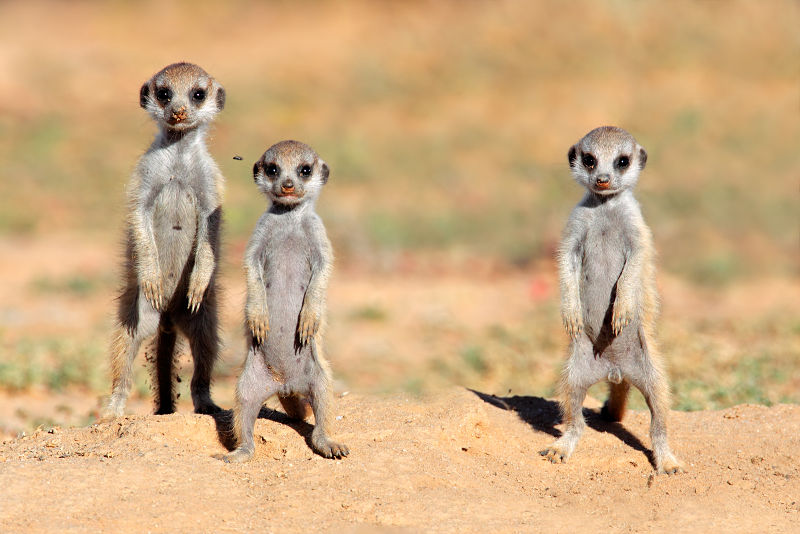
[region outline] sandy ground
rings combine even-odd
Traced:
[[[338,399],[335,435],[351,447],[351,455],[342,461],[326,460],[312,453],[305,441],[311,425],[290,423],[282,414],[265,410],[256,425],[257,445],[255,458],[248,464],[228,465],[213,457],[226,451],[220,440],[228,429],[227,420],[181,413],[167,416],[133,416],[84,428],[41,430],[32,435],[4,442],[0,448],[0,484],[3,488],[0,528],[3,532],[229,532],[597,532],[796,532],[800,511],[800,406],[786,405],[767,407],[743,405],[716,412],[672,413],[670,441],[687,466],[687,474],[655,476],[649,458],[648,413],[630,412],[622,425],[602,423],[588,407],[589,427],[568,464],[552,465],[535,453],[559,434],[557,408],[552,401],[536,397],[496,397],[455,387],[430,398],[414,400],[406,396],[373,397],[350,394]]]
[[[457,348],[472,336],[502,323],[516,332],[537,328],[532,345],[519,358],[536,362],[515,394],[534,391],[534,377],[540,385],[554,383],[563,354],[561,347],[538,348],[541,334],[551,330],[560,335],[554,273],[547,269],[526,273],[498,273],[477,264],[468,278],[417,265],[388,278],[343,267],[331,287],[331,323],[328,337],[338,394],[334,434],[351,447],[351,456],[338,462],[315,456],[305,442],[312,425],[292,423],[279,413],[266,409],[256,426],[257,450],[252,463],[230,466],[213,457],[224,452],[229,420],[190,414],[190,402],[182,396],[177,415],[153,416],[149,392],[132,395],[127,417],[111,423],[92,424],[106,384],[95,390],[70,387],[60,392],[37,386],[0,395],[0,532],[409,532],[711,532],[797,532],[800,503],[800,406],[782,404],[771,407],[740,405],[721,411],[673,412],[670,427],[672,447],[686,464],[687,474],[655,476],[649,459],[648,412],[631,411],[621,425],[604,424],[594,416],[601,403],[591,398],[586,401],[589,426],[570,463],[553,466],[536,453],[561,432],[555,401],[533,396],[494,397],[490,393],[505,392],[514,370],[474,379],[480,392],[444,384],[423,396],[395,393],[404,376],[420,376],[443,353],[458,363]],[[115,243],[62,236],[32,241],[2,240],[0,270],[4,348],[10,358],[23,340],[47,336],[94,349],[97,365],[105,361],[104,336],[110,323]],[[797,283],[744,287],[711,302],[670,278],[662,277],[666,300],[664,324],[673,325],[670,338],[676,347],[707,334],[693,327],[704,315],[734,321],[742,307],[768,318],[774,309],[796,310]],[[236,263],[240,251],[232,244],[226,269],[225,347],[220,366],[233,370],[240,358],[240,309],[244,293]],[[83,296],[49,290],[36,280],[66,281],[77,274],[106,281]],[[232,405],[233,375],[215,383],[214,398],[225,408]],[[364,310],[383,313],[384,319],[363,319]],[[754,348],[746,329],[736,335]]]

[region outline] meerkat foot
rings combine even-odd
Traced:
[[[670,454],[666,457],[657,462],[658,467],[657,472],[662,473],[669,475],[684,473],[687,472],[681,463],[674,455]]]
[[[219,455],[217,459],[220,459],[226,463],[243,463],[251,460],[254,454],[254,451],[246,449],[241,448],[237,448],[232,452],[228,454],[224,455]]]
[[[100,412],[99,421],[109,421],[124,415],[125,400],[112,395]]]
[[[544,449],[538,452],[552,463],[566,463],[570,455],[567,452],[553,444]]]
[[[559,439],[540,451],[539,454],[547,459],[552,463],[566,463],[574,449],[574,444],[566,442],[562,439]]]
[[[350,454],[349,448],[344,444],[333,441],[326,437],[322,438],[312,439],[312,445],[314,450],[325,458],[334,459],[340,459]]]

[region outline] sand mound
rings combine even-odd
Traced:
[[[557,409],[553,401],[534,397],[498,397],[462,389],[452,389],[431,398],[346,396],[337,400],[336,436],[351,447],[351,457],[336,462],[314,455],[305,442],[312,425],[291,422],[280,413],[264,410],[256,426],[257,450],[252,463],[228,466],[213,457],[224,452],[230,414],[216,418],[187,414],[130,417],[85,428],[41,430],[30,436],[5,442],[0,449],[2,500],[0,523],[1,531],[231,532],[246,530],[272,532],[393,532],[412,531],[445,532],[594,531],[783,532],[796,531],[800,513],[800,407],[788,405],[769,407],[743,405],[719,412],[672,413],[670,439],[689,471],[674,477],[654,476],[649,458],[648,413],[630,412],[622,425],[603,423],[588,409],[589,428],[569,464],[553,466],[535,453],[559,433]]]

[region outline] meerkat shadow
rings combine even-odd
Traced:
[[[515,412],[520,418],[536,430],[550,435],[557,438],[561,436],[561,432],[554,426],[560,422],[561,417],[559,404],[554,401],[532,396],[516,396],[502,397],[469,389],[473,393],[485,402],[503,410]]]
[[[503,410],[515,412],[521,419],[537,431],[545,433],[557,438],[561,437],[562,433],[556,427],[562,420],[561,410],[558,402],[534,396],[518,396],[502,397],[470,389],[469,390],[485,402]],[[602,416],[601,411],[583,408],[583,412],[587,426],[598,432],[608,433],[615,436],[626,445],[646,456],[651,465],[655,466],[655,459],[652,451],[645,446],[640,439],[627,430],[621,423],[609,421]]]
[[[230,451],[234,450],[237,446],[234,429],[234,417],[233,410],[227,409],[211,415],[214,420],[219,441],[226,449]],[[310,438],[313,427],[310,423],[292,418],[282,412],[262,406],[258,415],[258,419],[266,419],[283,424],[295,430],[310,445]]]

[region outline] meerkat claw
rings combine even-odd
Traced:
[[[162,307],[162,291],[160,282],[144,281],[142,284],[142,288],[146,299],[156,311],[160,311]]]
[[[581,320],[575,316],[569,315],[571,316],[564,316],[563,321],[564,327],[569,336],[573,339],[577,339],[580,333],[583,329],[583,324]]]
[[[249,319],[248,322],[248,326],[251,331],[259,344],[261,344],[267,339],[267,335],[269,330],[269,325],[262,321],[255,319]]]
[[[304,345],[316,334],[319,328],[319,314],[307,310],[303,307],[300,317],[300,323],[298,331],[300,342]]]

